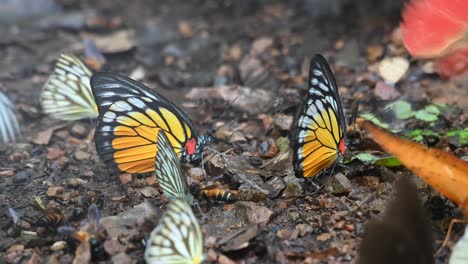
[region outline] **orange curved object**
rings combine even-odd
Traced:
[[[458,158],[453,154],[434,148],[427,148],[423,145],[400,138],[384,131],[368,121],[363,121],[363,128],[369,133],[373,140],[377,143],[386,151],[397,157],[402,163],[406,167],[421,178],[435,189],[460,206],[467,209],[468,203],[468,163]]]

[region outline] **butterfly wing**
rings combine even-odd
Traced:
[[[156,169],[155,174],[164,193],[168,198],[173,199],[177,197],[183,198],[190,204],[193,202],[193,197],[189,192],[187,180],[182,170],[179,159],[166,136],[164,132],[161,129],[158,133],[157,144],[157,152],[155,162],[155,167]]]
[[[87,118],[96,118],[98,115],[98,110],[91,91],[90,84],[91,71],[74,55],[67,53],[62,53],[58,60],[53,73],[44,86],[41,95],[41,103],[44,112],[57,119],[64,120],[77,120]]]
[[[192,211],[189,204],[185,200],[180,198],[176,198],[170,203],[166,212],[160,220],[157,226],[152,232],[147,242],[145,253],[145,259],[147,263],[191,263],[200,263],[204,260],[203,249],[203,239],[199,224]]]
[[[195,150],[197,136],[190,119],[179,109],[167,99],[142,84],[122,75],[110,73],[95,73],[91,79],[91,86],[98,106],[99,116],[95,136],[95,140],[97,151],[102,160],[111,166],[115,166],[121,171],[132,173],[150,172],[155,170],[155,158],[157,151],[157,138],[159,130],[163,130],[177,155],[181,157],[184,147],[191,155]]]
[[[18,122],[16,118],[15,111],[15,107],[9,99],[4,93],[0,92],[0,135],[2,143],[14,142],[17,135],[20,135],[20,130]]]
[[[333,74],[325,59],[320,55],[315,55],[310,64],[308,94],[296,120],[295,131],[295,140],[293,160],[294,169],[298,177],[313,177],[323,169],[332,165],[337,160],[339,156],[345,153],[345,140],[346,122],[337,87]]]

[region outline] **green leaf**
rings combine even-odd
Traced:
[[[438,120],[438,114],[436,114],[426,111],[426,109],[422,110],[420,110],[415,112],[415,118],[416,118],[423,121],[428,122],[434,122]]]
[[[367,164],[369,163],[373,163],[377,158],[377,157],[369,153],[365,152],[361,152],[355,155],[354,154],[355,158],[356,158],[362,162]]]
[[[361,153],[354,154],[352,159],[349,162],[355,159],[357,159],[365,164],[370,165],[368,164],[373,164],[381,166],[392,167],[401,166],[401,163],[397,158],[393,157],[379,157],[370,153],[366,152],[359,152]]]
[[[389,124],[385,123],[379,119],[374,115],[369,113],[362,113],[364,114],[360,114],[359,117],[363,118],[375,124],[376,125],[381,127],[387,129],[389,128]]]
[[[390,167],[397,167],[402,166],[402,163],[395,157],[384,157],[386,158],[381,158],[375,161],[375,165]]]
[[[413,140],[418,142],[422,142],[425,135],[426,136],[433,136],[440,137],[440,135],[436,132],[429,130],[425,130],[417,129],[407,133],[407,136]]]
[[[425,111],[429,113],[436,114],[434,115],[439,115],[441,113],[440,109],[437,105],[431,104],[433,105],[429,105],[425,107]]]
[[[390,108],[391,108],[394,113],[398,119],[407,119],[413,116],[414,116],[414,112],[412,110],[411,104],[407,102],[402,100],[398,100],[386,106]]]
[[[461,130],[451,131],[447,132],[446,135],[448,137],[459,137],[458,142],[462,145],[467,145],[468,143],[468,128],[463,129],[465,130]]]

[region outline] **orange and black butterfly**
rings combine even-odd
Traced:
[[[297,116],[295,126],[295,131],[293,137],[294,145],[293,165],[297,177],[313,177],[319,172],[335,163],[346,152],[346,123],[344,113],[340,99],[337,85],[332,72],[327,62],[321,55],[317,54],[311,61],[310,65],[307,96]]]
[[[92,76],[90,83],[98,108],[99,114],[95,136],[95,140],[97,151],[100,157],[106,164],[116,167],[121,171],[131,173],[141,173],[155,171],[155,159],[157,150],[158,131],[163,130],[178,157],[184,162],[194,162],[200,159],[204,146],[211,141],[211,136],[206,135],[198,136],[190,120],[185,113],[167,99],[144,85],[127,77],[118,74],[108,73],[97,73]]]

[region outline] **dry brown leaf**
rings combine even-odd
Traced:
[[[33,143],[41,145],[47,145],[55,130],[59,129],[64,127],[66,125],[56,125],[58,126],[53,126],[46,129],[40,132],[38,132],[32,141]]]
[[[367,121],[364,121],[363,126],[373,139],[376,142],[386,151],[397,157],[405,166],[421,178],[427,183],[444,195],[462,207],[468,206],[468,163],[458,158],[452,154],[438,149],[430,148],[426,148],[420,144],[399,138],[386,132]]]

